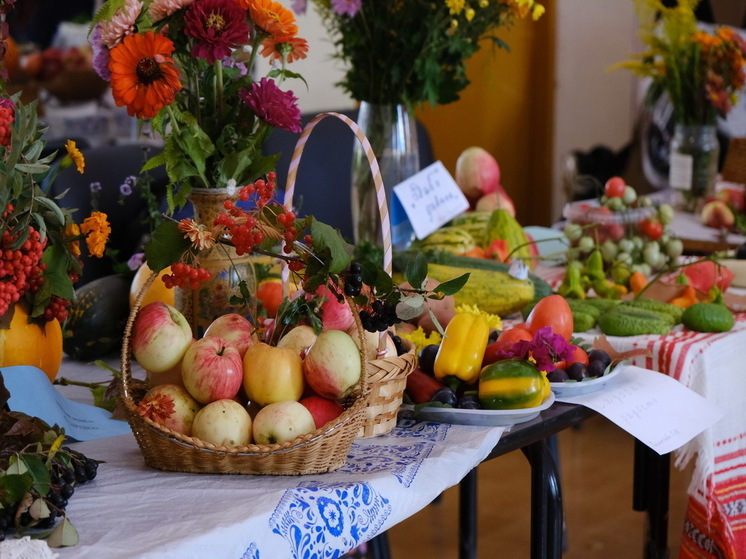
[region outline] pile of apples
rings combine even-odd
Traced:
[[[345,325],[338,319],[344,314],[341,308],[329,314],[329,323],[319,335],[308,325],[298,325],[290,329],[274,347],[257,339],[255,328],[249,320],[238,314],[226,314],[215,319],[200,339],[193,339],[192,330],[184,316],[175,308],[162,302],[151,302],[140,309],[133,324],[131,343],[133,357],[148,372],[152,387],[138,405],[138,413],[174,431],[225,447],[240,447],[251,443],[262,445],[280,443],[314,431],[340,415],[344,410],[342,403],[360,382],[362,367],[358,337],[344,330],[327,327]],[[350,309],[350,323],[354,325]]]

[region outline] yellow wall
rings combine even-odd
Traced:
[[[462,92],[460,101],[432,108],[426,107],[419,110],[416,115],[425,125],[430,133],[435,158],[441,160],[450,172],[454,173],[456,159],[463,149],[473,145],[481,146],[494,155],[500,166],[503,186],[515,203],[519,222],[524,225],[551,225],[552,123],[554,88],[554,0],[545,0],[546,13],[539,21],[521,20],[511,29],[500,33],[501,38],[511,47],[510,52],[493,48],[490,43],[484,42],[481,49],[469,62],[468,73],[471,84]]]

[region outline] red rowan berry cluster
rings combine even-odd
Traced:
[[[209,271],[203,268],[195,267],[178,261],[171,266],[171,274],[162,276],[162,280],[167,288],[173,288],[173,287],[197,289],[201,283],[210,279],[211,275]]]
[[[51,300],[44,311],[44,317],[46,321],[51,321],[55,319],[62,323],[68,317],[68,309],[71,305],[71,301],[66,300],[57,296],[52,296]]]
[[[33,227],[29,227],[29,236],[18,248],[12,248],[18,238],[6,229],[0,238],[0,316],[4,315],[11,305],[17,302],[27,291],[34,293],[39,289],[43,280],[42,274],[47,265],[40,263],[47,240],[41,241],[41,235]],[[6,217],[13,209],[9,204],[2,216]]]
[[[0,145],[7,146],[10,144],[11,136],[11,125],[14,121],[15,117],[13,108],[9,106],[0,106]]]

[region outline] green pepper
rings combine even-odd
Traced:
[[[592,284],[593,288],[597,295],[604,298],[613,299],[620,299],[622,295],[626,294],[628,291],[626,286],[617,284],[610,280],[605,278],[593,280]]]
[[[582,264],[578,261],[572,261],[567,265],[565,275],[560,286],[558,287],[557,292],[565,298],[578,299],[584,299],[586,295],[581,275],[582,273]]]
[[[595,248],[590,254],[586,263],[585,272],[592,282],[606,278],[604,267],[602,252],[599,248]]]
[[[436,378],[443,379],[454,377],[472,385],[478,380],[482,362],[488,342],[490,328],[487,320],[483,315],[467,312],[459,312],[449,322],[445,330],[444,336],[434,362],[434,373]]]

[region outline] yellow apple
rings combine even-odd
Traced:
[[[247,349],[243,361],[243,386],[249,400],[263,406],[272,403],[290,400],[298,401],[302,396],[305,385],[301,358],[295,350],[288,348],[275,347],[261,342],[253,345]]]

